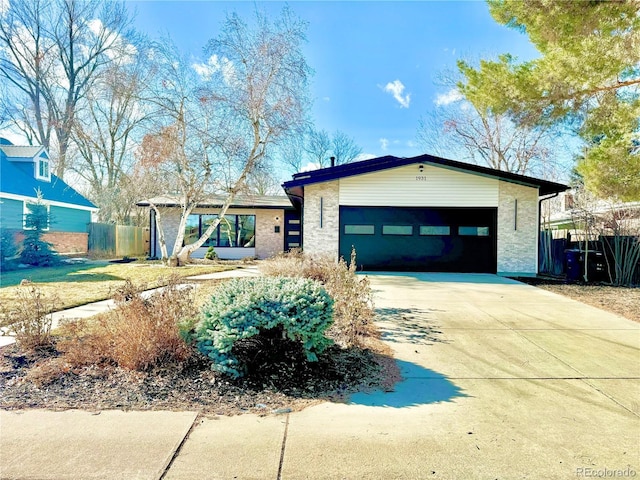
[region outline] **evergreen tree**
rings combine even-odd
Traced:
[[[38,191],[38,199],[36,203],[27,205],[28,212],[25,216],[25,226],[23,248],[20,258],[22,263],[37,266],[51,266],[59,263],[58,257],[51,243],[44,241],[42,237],[44,233],[49,227],[51,219],[47,206],[42,202],[42,194]]]

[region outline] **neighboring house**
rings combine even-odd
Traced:
[[[296,174],[283,187],[291,203],[282,197],[250,197],[239,200],[229,212],[254,212],[256,219],[254,256],[261,258],[301,245],[306,253],[349,258],[352,247],[356,248],[358,265],[365,270],[396,270],[497,273],[507,275],[535,275],[538,270],[539,213],[541,200],[569,188],[561,184],[427,155],[409,158],[383,157]],[[163,215],[163,224],[170,233],[167,244],[172,245],[179,218],[178,205],[165,205],[174,208]],[[197,214],[214,215],[222,202],[222,198],[201,206]],[[201,231],[206,217],[191,218],[189,232]],[[225,258],[224,252],[216,248],[221,258]]]
[[[552,231],[554,238],[565,238],[569,235],[575,239],[584,239],[585,220],[589,218],[592,241],[599,235],[610,235],[614,233],[612,226],[618,226],[619,234],[628,235],[632,234],[637,235],[640,230],[640,201],[630,202],[617,202],[609,200],[602,200],[572,189],[559,194],[551,203],[550,207],[546,213],[545,227]]]
[[[62,180],[52,174],[49,158],[45,148],[41,146],[18,146],[0,137],[0,227],[20,233],[25,229],[25,216],[29,211],[29,206],[37,203],[39,191],[50,215],[50,225],[43,239],[53,244],[53,248],[59,253],[85,253],[88,249],[88,239],[87,226],[91,221],[91,213],[97,211],[97,207]]]

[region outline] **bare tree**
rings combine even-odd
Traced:
[[[420,120],[417,136],[419,142],[426,150],[438,155],[446,157],[457,156],[471,163],[482,164],[495,169],[522,174],[543,174],[551,160],[551,150],[549,146],[550,134],[548,128],[519,126],[512,122],[507,115],[494,115],[489,112],[480,112],[471,104],[461,99],[437,108],[434,112]]]
[[[363,150],[357,145],[352,137],[337,129],[331,136],[326,130],[317,130],[312,127],[306,132],[306,140],[304,146],[304,150],[307,154],[306,159],[307,163],[315,164],[320,168],[329,167],[331,157],[334,157],[335,165],[338,165],[352,162]]]
[[[335,159],[335,164],[338,165],[352,162],[354,160],[362,153],[362,148],[357,145],[352,137],[350,137],[345,133],[341,131],[337,131],[333,134],[332,141],[332,152]]]
[[[79,104],[84,100],[94,81],[107,65],[130,54],[131,19],[122,3],[102,0],[32,0],[21,2],[11,2],[9,8],[0,15],[0,75],[10,85],[10,102],[16,107],[9,109],[14,126],[23,132],[31,140],[51,149],[56,145],[57,151],[54,155],[57,176],[62,177],[67,169],[67,154]]]
[[[185,76],[184,64],[173,60],[164,64],[167,75],[160,76],[160,85],[165,91],[160,94],[158,104],[171,122],[154,135],[145,138],[142,157],[160,167],[167,168],[175,183],[182,207],[178,233],[170,256],[165,243],[160,209],[152,204],[158,223],[160,248],[163,258],[171,263],[182,263],[213,234],[237,194],[245,189],[248,177],[266,156],[268,149],[282,140],[304,123],[308,104],[307,89],[309,70],[301,49],[306,26],[285,8],[277,19],[271,21],[264,13],[256,12],[255,24],[250,26],[235,13],[228,16],[218,37],[210,41],[206,49],[209,58],[206,63],[194,66],[203,84],[192,83]],[[188,216],[207,192],[207,186],[214,172],[213,166],[220,162],[236,164],[237,176],[226,192],[226,198],[217,217],[197,241],[183,246],[185,226]]]
[[[135,162],[134,151],[142,136],[142,130],[148,123],[153,112],[144,102],[144,91],[154,72],[145,60],[147,55],[139,51],[132,61],[121,64],[112,64],[94,83],[94,87],[87,94],[87,103],[75,113],[80,121],[74,123],[73,138],[78,154],[71,168],[90,185],[88,196],[100,207],[100,220],[107,222],[128,223],[128,213],[131,209],[127,203],[131,185],[126,185],[130,180],[127,176],[132,170]]]
[[[315,130],[314,128],[310,128],[308,132],[305,146],[305,150],[308,155],[309,162],[317,164],[321,168],[328,165],[330,154],[332,150],[332,146],[330,136],[326,130]]]

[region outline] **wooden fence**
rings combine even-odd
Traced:
[[[149,254],[149,228],[108,224],[96,223],[91,223],[88,228],[89,238],[88,237],[89,251],[100,255],[109,255],[117,257],[132,256],[143,256]]]

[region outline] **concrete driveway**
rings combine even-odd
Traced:
[[[326,403],[290,415],[285,425],[272,419],[262,419],[259,432],[271,432],[263,442],[246,430],[248,418],[205,422],[196,429],[170,469],[166,479],[187,479],[219,472],[214,478],[342,479],[520,479],[562,479],[617,474],[640,476],[640,324],[520,283],[490,275],[413,274],[371,275],[384,338],[393,348],[406,378],[393,393],[358,394],[349,405]],[[212,438],[236,428],[244,430],[244,439],[224,444],[227,461],[212,457],[207,470],[189,461],[210,449]],[[250,470],[238,470],[247,457],[234,452],[245,452],[248,444],[253,453]],[[262,466],[261,474],[253,476],[257,464]],[[269,445],[282,445],[279,452]]]
[[[325,403],[286,415],[201,418],[187,412],[61,412],[32,411],[0,413],[0,478],[77,479],[292,479],[513,479],[640,478],[640,324],[535,288],[489,275],[415,274],[371,275],[384,338],[393,347],[406,379],[391,393],[357,394],[349,404]]]

